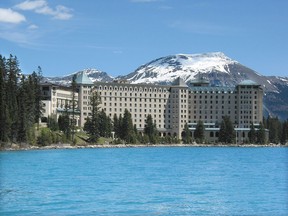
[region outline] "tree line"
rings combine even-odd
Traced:
[[[34,143],[36,142],[35,129],[35,123],[37,125],[41,116],[41,94],[40,83],[42,76],[42,72],[40,67],[31,74],[26,76],[21,73],[19,66],[19,62],[16,56],[10,55],[8,59],[0,55],[0,140],[1,144],[9,142],[16,142],[21,143],[25,142]]]

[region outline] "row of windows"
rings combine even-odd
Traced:
[[[196,94],[231,94],[236,93],[238,92],[230,91],[225,91],[227,90],[219,91],[215,90],[214,92],[214,90],[210,91],[194,90],[196,91],[189,91],[189,93]]]
[[[200,109],[201,110],[205,109],[203,110],[212,110],[225,109],[225,107],[222,105],[221,107],[215,106],[210,105],[210,109],[206,104],[205,106],[199,105],[200,106],[194,105],[193,109],[194,107],[194,110]],[[226,109],[230,110],[231,109],[233,108],[231,106],[227,106]],[[192,106],[189,106],[189,110],[190,110]],[[236,111],[237,110],[237,106],[235,106]]]
[[[155,94],[154,95],[152,94],[146,94],[146,93],[142,95],[142,93],[134,93],[134,96],[133,93],[129,93],[130,98],[131,97],[135,96],[133,97],[142,97],[142,96],[146,98],[147,97],[153,98],[151,97],[158,98],[162,98],[162,94],[157,94],[159,95]],[[113,92],[109,92],[109,95],[108,92],[99,92],[100,96],[102,95],[107,96],[113,96],[117,97],[118,96],[123,97],[123,96],[127,97],[128,95],[128,93],[124,92],[126,93],[118,92],[114,92],[114,94],[111,93]],[[165,94],[164,97],[166,96]]]
[[[133,112],[133,111],[137,113],[137,112],[141,112],[148,113],[146,112],[153,113],[157,113],[157,109],[136,109],[132,110],[130,107],[129,112]],[[111,108],[107,109],[108,108],[104,108],[105,113],[107,111],[112,112],[112,111],[116,112],[120,112],[120,113],[125,111],[126,108],[113,108],[115,109]],[[158,110],[159,113],[162,113],[162,110]]]
[[[165,99],[156,99],[146,98],[148,99],[144,98],[143,99],[141,98],[134,98],[134,101],[133,98],[129,98],[123,97],[125,98],[120,98],[104,97],[103,100],[105,101],[109,100],[110,101],[117,101],[119,98],[119,101],[133,101],[138,102],[136,101],[143,102],[154,102],[165,103],[168,101]]]
[[[208,95],[206,95],[202,97],[202,95],[194,95],[194,99],[203,99],[201,98],[205,99],[203,98],[208,99],[209,98]],[[217,96],[219,95],[210,95],[210,99],[216,98],[214,99],[220,99],[220,97]],[[221,98],[223,99],[225,99],[225,97],[223,94]],[[231,99],[230,95],[229,94],[228,99]],[[191,95],[190,94],[189,98],[193,97]],[[237,99],[237,96],[235,96],[235,99]]]
[[[162,106],[161,104],[154,104],[154,106],[151,105],[153,104],[146,104],[148,103],[140,104],[135,103],[134,106],[135,107],[142,107],[143,104],[143,107],[152,107],[157,108],[157,107],[161,108]],[[126,107],[129,105],[126,103],[121,104],[123,103],[116,104],[118,103],[114,103],[114,106],[117,107],[117,106],[122,107],[123,104],[125,108]],[[108,104],[105,102],[104,103],[104,107],[107,107]],[[133,104],[131,103],[130,102],[129,107],[132,107]],[[112,103],[109,103],[110,108],[112,105]],[[162,105],[164,106],[162,107],[166,107],[166,105]]]
[[[207,103],[210,102],[210,104],[219,104],[217,103],[221,101],[215,100],[217,101],[206,101],[208,100],[202,101],[200,100],[199,102],[198,100],[199,104],[202,104],[203,101],[205,104],[209,104]],[[226,101],[223,101],[222,99],[221,104],[225,104],[225,102],[229,104],[231,104],[231,101],[230,100]],[[188,101],[191,103],[195,102],[194,103],[194,104],[198,104],[197,103],[197,100],[193,101]],[[235,103],[237,103],[236,100]]]
[[[112,87],[113,86],[105,86],[99,85],[101,86],[96,87],[96,89],[101,90],[119,91],[128,91],[132,92],[130,91],[139,92],[161,92],[165,93],[169,91],[165,88],[162,91],[162,88],[155,88],[149,87],[151,88],[146,87],[142,88],[144,87],[129,87],[123,86],[125,87],[119,86],[121,87],[116,86]]]

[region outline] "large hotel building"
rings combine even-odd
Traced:
[[[145,122],[147,115],[151,114],[160,136],[171,136],[180,138],[185,125],[187,123],[192,133],[192,137],[198,121],[203,121],[205,128],[205,136],[207,141],[216,143],[218,139],[219,129],[223,116],[229,116],[235,128],[239,142],[243,142],[248,139],[248,134],[252,122],[256,128],[262,120],[263,116],[263,90],[260,85],[252,81],[248,80],[243,81],[234,87],[222,87],[210,86],[208,81],[202,78],[199,78],[189,83],[185,83],[181,78],[177,78],[172,85],[138,84],[132,84],[120,81],[108,83],[102,82],[97,82],[93,83],[83,71],[77,76],[76,81],[78,87],[78,91],[76,97],[78,101],[77,116],[77,124],[82,127],[91,111],[90,100],[91,92],[96,91],[100,94],[102,102],[100,106],[112,120],[114,115],[123,115],[125,108],[132,114],[133,123],[140,133],[144,130]],[[44,116],[58,116],[64,111],[67,106],[71,108],[72,92],[69,88],[46,83],[42,85],[43,94],[46,96],[43,102],[45,110]]]

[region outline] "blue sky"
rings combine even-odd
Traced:
[[[157,58],[173,54],[184,53],[188,54],[223,51],[227,56],[264,75],[288,76],[288,0],[243,0],[239,1],[229,0],[0,0],[0,54],[8,56],[12,54],[17,56],[20,62],[20,67],[24,73],[30,73],[40,65],[44,76],[63,76],[87,68],[94,68],[104,71],[113,76],[123,75],[132,72],[139,66]]]

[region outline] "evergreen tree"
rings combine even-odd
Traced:
[[[58,117],[58,122],[59,130],[61,130],[64,134],[66,139],[64,140],[70,140],[71,132],[71,123],[68,111],[68,105],[66,100],[65,106],[65,110],[63,114]]]
[[[88,133],[89,133],[91,125],[91,120],[89,116],[86,118],[86,122],[84,123],[83,130],[87,132]],[[60,125],[59,126],[60,128]]]
[[[220,126],[219,135],[219,142],[225,143],[229,143],[232,144],[235,139],[235,131],[232,123],[229,116],[224,116]]]
[[[286,144],[288,141],[288,120],[286,120],[285,122],[284,120],[282,127],[281,140],[281,144]]]
[[[265,144],[266,142],[265,129],[263,124],[262,123],[261,121],[259,127],[259,128],[257,132],[257,143],[260,144]]]
[[[153,120],[151,114],[148,114],[146,118],[146,123],[144,129],[144,134],[148,136],[149,142],[155,144],[158,142],[158,132],[156,126],[153,122]]]
[[[125,109],[123,118],[122,127],[122,137],[121,137],[126,143],[130,143],[132,144],[136,143],[136,136],[134,132],[134,129],[132,121],[131,113],[126,109]]]
[[[102,110],[99,114],[99,130],[100,136],[108,138],[111,137],[112,127],[112,125],[110,117],[108,117],[103,109]]]
[[[124,134],[122,126],[123,126],[123,119],[122,114],[120,114],[118,119],[117,123],[115,123],[116,128],[115,133],[115,135],[119,138],[123,140]]]
[[[192,143],[192,139],[190,130],[187,123],[185,123],[184,129],[182,133],[182,139],[183,143],[188,144]]]
[[[99,127],[99,106],[101,103],[101,98],[98,92],[96,91],[92,91],[90,99],[91,111],[91,116],[89,121],[85,123],[85,128],[87,132],[89,135],[89,141],[93,143],[96,143],[98,140],[100,136]]]
[[[113,130],[115,134],[113,135],[116,137],[120,137],[119,134],[119,130],[120,132],[119,128],[120,130],[119,121],[117,115],[118,114],[114,114],[113,119]]]
[[[39,113],[40,108],[36,106],[36,92],[40,93],[40,85],[35,85],[34,78],[39,78],[34,74],[27,76],[20,76],[21,72],[18,60],[16,56],[10,55],[7,60],[0,55],[0,141],[8,142],[9,141],[18,142],[35,143],[35,135],[34,130],[35,116]],[[39,99],[39,105],[42,100]]]
[[[274,118],[269,116],[267,119],[267,128],[269,131],[269,141],[276,144],[280,142],[281,136],[281,123],[278,118],[279,117]]]
[[[25,103],[26,103],[27,98],[28,100],[25,90],[25,78],[26,77],[22,76],[21,83],[19,88],[18,99],[18,113],[19,117],[17,123],[18,128],[17,129],[17,140],[21,142],[23,142],[27,141],[26,132],[26,131],[28,128],[28,122],[27,124],[28,116],[28,111]]]
[[[76,103],[76,97],[75,95],[77,90],[76,87],[77,89],[76,79],[76,75],[74,75],[72,79],[72,108],[71,106],[72,110],[72,119],[71,123],[72,135],[72,142],[74,141],[75,129],[76,122],[74,121],[76,121],[75,117]]]
[[[39,128],[39,122],[42,115],[43,110],[42,101],[42,97],[41,88],[40,84],[43,77],[42,76],[42,70],[40,66],[38,66],[37,71],[38,72],[33,72],[31,76],[32,79],[30,84],[33,89],[34,103],[34,122],[37,123],[37,127]]]
[[[6,96],[6,78],[7,80],[6,68],[5,63],[6,65],[6,59],[0,55],[0,141],[7,142],[8,140],[9,127],[8,126],[8,112]]]
[[[196,126],[194,133],[194,137],[197,143],[203,143],[205,137],[204,132],[205,129],[204,126],[203,122],[200,120],[199,120]]]
[[[20,73],[19,64],[17,58],[12,55],[10,55],[9,59],[7,59],[6,65],[6,69],[8,77],[6,88],[6,97],[8,114],[8,118],[7,125],[9,133],[8,135],[11,141],[17,141],[18,133],[17,135],[18,129],[18,107],[17,100],[18,84],[17,86],[18,81],[18,77]]]
[[[257,138],[257,134],[253,123],[251,123],[250,128],[250,130],[248,134],[249,140],[249,142],[253,144],[256,143]]]

